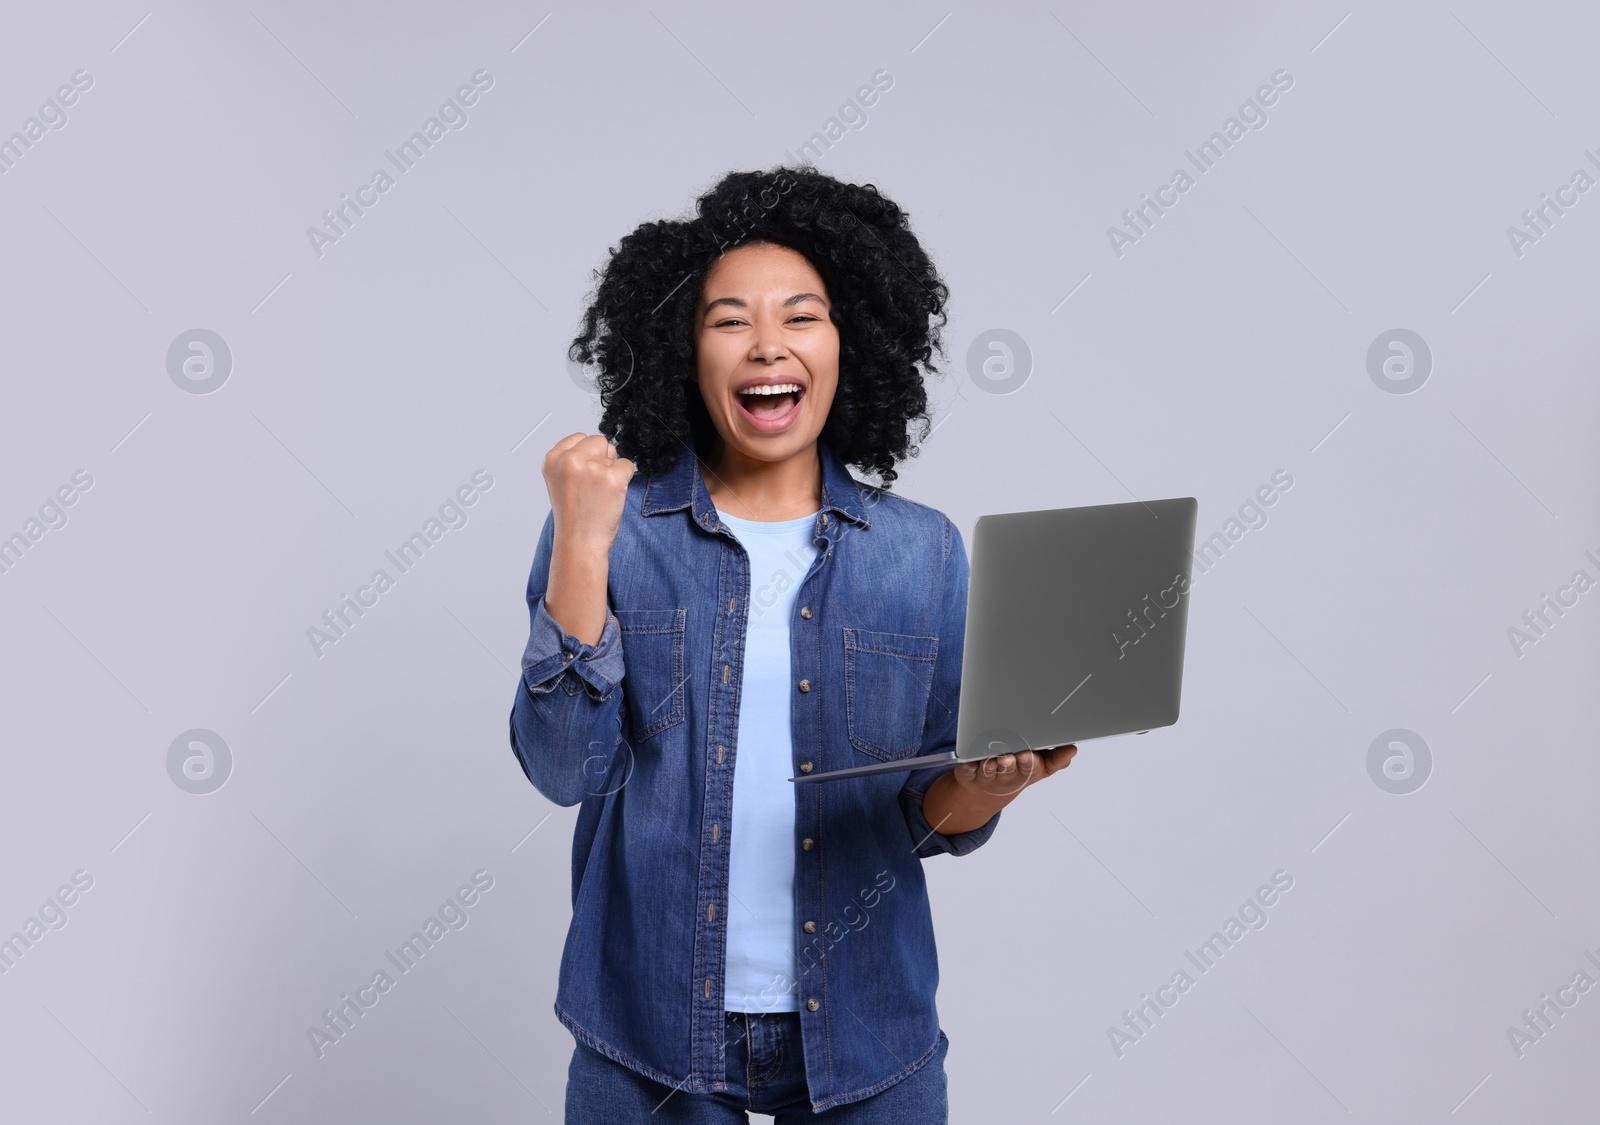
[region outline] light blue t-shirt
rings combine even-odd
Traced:
[[[783,522],[751,522],[719,511],[719,517],[733,532],[749,557],[751,590],[736,737],[725,963],[725,1008],[731,1011],[798,1011],[795,916],[793,902],[795,800],[791,716],[794,687],[791,674],[790,625],[800,584],[818,552],[812,541],[816,515]]]

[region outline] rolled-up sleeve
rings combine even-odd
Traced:
[[[997,811],[985,824],[969,831],[947,835],[939,832],[926,818],[923,807],[923,797],[935,778],[954,767],[946,766],[914,771],[900,792],[900,803],[913,839],[916,852],[919,857],[928,857],[943,853],[959,856],[969,854],[987,841],[996,829],[1002,814]]]
[[[566,633],[549,613],[541,595],[531,610],[530,635],[522,657],[523,678],[527,689],[535,695],[556,689],[564,673],[569,673],[580,681],[592,700],[604,701],[622,679],[623,663],[618,620],[608,613],[601,637],[594,645],[589,645]]]
[[[561,806],[574,805],[603,788],[604,780],[617,761],[615,750],[620,732],[624,659],[618,620],[609,612],[601,635],[593,646],[570,635],[550,616],[544,601],[553,546],[553,521],[547,517],[537,548],[527,590],[531,631],[521,660],[522,672],[509,722],[511,747],[529,780],[546,798]]]
[[[943,524],[941,602],[942,610],[937,658],[924,727],[922,754],[944,753],[955,748],[966,617],[969,565],[960,531],[946,518]],[[924,858],[943,853],[958,856],[969,854],[987,841],[998,825],[1001,814],[997,811],[986,823],[969,831],[945,835],[927,820],[922,801],[935,778],[955,768],[950,764],[912,771],[900,791],[899,800],[916,854]]]

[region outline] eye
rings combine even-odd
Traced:
[[[815,322],[821,319],[811,314],[800,314],[795,317],[791,318],[791,322],[798,321],[808,321]]]
[[[738,318],[730,317],[713,323],[712,327],[721,327],[744,322]]]

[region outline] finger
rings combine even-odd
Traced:
[[[576,447],[587,435],[580,433],[575,433],[561,439],[547,451],[544,459],[543,470],[547,475],[559,464],[569,451]]]
[[[1078,749],[1074,744],[1053,748],[1044,755],[1042,761],[1045,777],[1069,766]]]
[[[991,776],[983,780],[981,787],[988,795],[1010,797],[1021,792],[1030,782],[1014,769],[1007,771],[997,768],[996,772]]]

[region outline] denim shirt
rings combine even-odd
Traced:
[[[527,589],[531,628],[509,726],[512,749],[537,791],[560,806],[580,805],[572,845],[572,917],[561,962],[555,1013],[580,1042],[654,1080],[697,1094],[724,1090],[724,965],[729,851],[741,671],[752,586],[747,554],[717,515],[694,457],[685,453],[666,471],[635,474],[609,560],[608,619],[594,646],[566,634],[544,607],[554,523],[545,519]],[[961,535],[941,512],[858,482],[821,442],[822,496],[814,527],[816,556],[799,583],[791,625],[793,775],[950,750],[955,742],[969,567]],[[922,858],[970,853],[990,838],[1000,814],[972,831],[942,835],[924,818],[922,797],[946,766],[805,784],[795,784],[794,887],[799,1014],[809,1092],[815,1112],[874,1095],[932,1059],[940,1032],[935,1003],[938,967]]]

